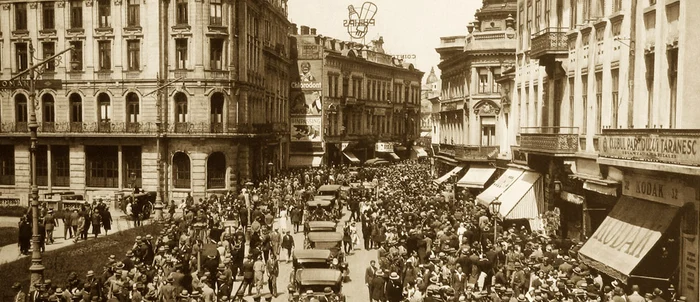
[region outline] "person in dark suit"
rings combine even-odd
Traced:
[[[239,294],[241,292],[245,293],[246,287],[248,290],[248,295],[252,295],[252,290],[254,286],[254,263],[251,257],[247,258],[243,264],[242,271],[243,269],[243,282],[239,290]]]
[[[385,288],[386,282],[382,270],[377,270],[375,276],[372,281],[371,301],[375,302],[382,302],[386,301]]]
[[[376,265],[376,261],[371,259],[369,267],[367,267],[365,274],[365,284],[368,288],[369,292],[369,297],[371,301],[372,298],[373,280],[375,276],[377,270]]]
[[[286,233],[282,239],[281,246],[283,249],[287,250],[287,260],[285,261],[290,262],[291,260],[292,252],[295,246],[294,239],[289,230],[287,230]]]

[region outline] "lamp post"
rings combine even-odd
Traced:
[[[61,55],[73,49],[72,47],[65,49],[50,57],[42,59],[39,63],[34,64],[34,51],[33,44],[29,40],[28,47],[29,52],[28,61],[28,67],[10,79],[11,81],[28,75],[29,85],[29,104],[28,109],[29,121],[28,126],[30,133],[30,199],[32,223],[32,251],[30,271],[30,291],[36,290],[36,284],[43,281],[43,273],[45,268],[42,264],[42,256],[39,244],[39,200],[36,173],[36,152],[38,140],[38,129],[39,125],[36,116],[36,80],[46,69],[46,63],[52,63],[54,67],[61,63]]]
[[[247,196],[248,194],[246,201],[248,223],[249,225],[252,223],[251,218],[251,209],[253,200],[252,199],[252,191],[253,183],[249,181],[245,183],[247,190]]]
[[[490,207],[492,214],[494,218],[494,239],[493,243],[495,246],[498,236],[497,226],[498,216],[500,213],[500,208],[502,204],[498,199],[495,199],[490,205]]]

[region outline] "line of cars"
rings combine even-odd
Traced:
[[[311,208],[320,207],[324,210],[333,214],[334,220],[316,221],[308,221],[304,224],[305,232],[304,249],[295,251],[293,257],[293,265],[288,288],[290,302],[309,302],[313,301],[326,302],[336,301],[345,302],[345,296],[342,292],[343,281],[349,280],[347,260],[343,248],[343,233],[338,231],[338,220],[342,217],[341,186],[335,185],[326,185],[320,187],[314,199],[307,202],[307,207]]]

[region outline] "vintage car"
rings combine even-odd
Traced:
[[[319,187],[317,191],[316,196],[332,196],[335,198],[339,198],[340,196],[341,185],[323,185]]]
[[[342,287],[343,277],[340,271],[334,269],[314,268],[297,270],[295,276],[288,285],[289,297],[289,302],[309,302],[313,300],[317,300],[323,302],[339,301],[344,302],[346,297],[342,294]]]
[[[333,232],[337,231],[337,222],[333,221],[308,221],[305,225],[305,230],[307,233],[310,232]]]
[[[331,267],[339,270],[343,272],[343,276],[345,277],[349,276],[349,271],[342,244],[343,234],[342,232],[309,232],[306,236],[304,247],[306,249],[321,249],[330,251],[330,256],[332,260]]]
[[[316,209],[316,208],[320,208],[326,212],[330,215],[329,219],[334,219],[334,220],[338,219],[342,217],[342,212],[340,211],[340,207],[337,202],[337,198],[327,195],[316,195],[313,200],[307,201],[307,207],[312,214]]]
[[[41,203],[45,203],[50,208],[55,210],[59,212],[66,211],[71,211],[74,209],[80,210],[81,206],[85,204],[84,196],[75,193],[71,191],[62,191],[58,192],[44,193],[44,198],[40,200]]]
[[[322,249],[305,249],[303,250],[298,250],[294,251],[293,260],[293,270],[296,271],[297,269],[310,268],[330,268],[333,258],[331,254],[330,250]]]
[[[153,191],[143,192],[133,194],[127,195],[123,197],[119,204],[120,208],[124,214],[126,211],[126,207],[128,203],[134,202],[132,206],[137,206],[141,207],[142,219],[148,219],[154,210],[154,205],[156,200],[157,192]]]

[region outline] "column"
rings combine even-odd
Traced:
[[[53,168],[52,161],[52,150],[51,145],[47,145],[47,182],[48,192],[52,192],[53,179],[52,178],[53,174],[52,172]]]
[[[123,178],[123,174],[124,172],[122,168],[123,168],[123,158],[122,145],[119,145],[118,148],[118,186],[119,190],[124,189]]]

